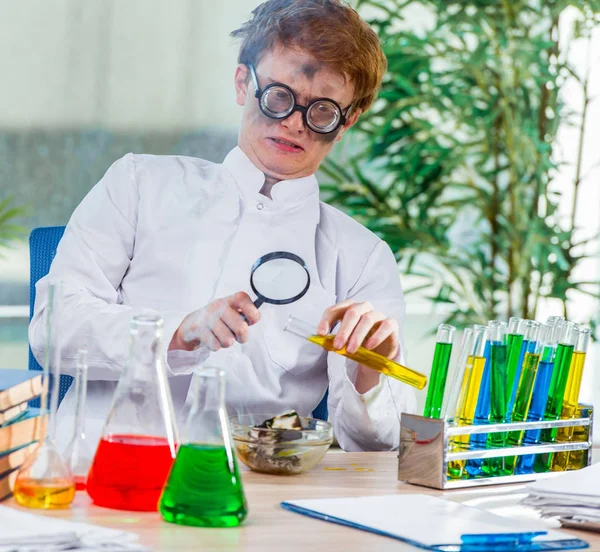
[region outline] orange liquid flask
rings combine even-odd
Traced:
[[[61,350],[60,311],[63,307],[62,294],[62,284],[58,282],[51,282],[48,289],[48,303],[46,309],[46,345],[43,378],[43,390],[41,400],[41,411],[37,427],[38,446],[25,461],[18,473],[15,482],[13,493],[16,500],[20,505],[33,508],[58,509],[69,507],[75,495],[75,486],[69,466],[60,455],[55,445],[56,425],[56,415],[58,404]],[[50,411],[47,415],[48,392],[50,379],[52,380],[52,388],[50,396]]]
[[[96,505],[115,509],[138,511],[157,511],[161,492],[175,458],[178,440],[170,391],[161,357],[162,351],[162,319],[157,315],[148,314],[134,317],[131,324],[131,340],[129,361],[118,382],[102,436],[89,472],[86,490]]]

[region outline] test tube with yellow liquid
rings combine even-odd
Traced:
[[[568,375],[560,419],[574,419],[577,413],[579,397],[587,350],[591,334],[590,328],[578,327],[575,330],[575,344]],[[568,451],[556,453],[554,456],[551,471],[567,471],[569,464],[569,460],[572,453]],[[570,442],[573,438],[574,427],[565,427],[558,430],[557,437],[557,441],[562,442]]]
[[[394,378],[420,390],[426,386],[427,382],[427,376],[393,361],[375,352],[360,346],[355,353],[348,353],[345,348],[340,349],[336,349],[333,344],[336,335],[330,334],[323,336],[318,335],[315,329],[309,324],[290,315],[284,329],[292,333],[324,348],[325,350],[339,354],[377,371],[383,374]]]
[[[463,342],[463,348],[468,352],[457,402],[453,420],[454,425],[465,426],[473,424],[483,373],[486,361],[485,354],[485,344],[488,338],[488,329],[481,325],[474,325],[471,337]],[[449,462],[448,471],[448,477],[452,479],[459,479],[466,476],[465,468],[466,460],[458,460]],[[459,435],[453,438],[451,447],[453,452],[463,451],[469,448],[470,435]]]

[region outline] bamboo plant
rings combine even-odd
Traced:
[[[325,199],[347,211],[390,244],[405,273],[421,277],[429,298],[436,303],[449,303],[451,311],[446,322],[459,326],[511,316],[534,318],[542,297],[561,299],[567,317],[567,291],[598,297],[599,282],[575,280],[574,271],[598,236],[579,237],[575,224],[581,183],[585,125],[589,102],[589,74],[577,75],[564,59],[569,44],[559,42],[558,27],[562,11],[573,3],[562,0],[536,1],[358,0],[357,7],[375,14],[370,22],[380,36],[389,66],[378,101],[353,129],[355,143],[363,145],[349,155],[341,151],[323,167],[326,183],[322,187]],[[575,173],[570,195],[552,185],[560,160],[555,147],[559,123],[578,125],[580,131]],[[600,24],[600,0],[584,0],[576,3],[581,15],[572,33],[572,40],[587,40],[591,29]],[[415,2],[431,11],[434,24],[431,29],[416,34],[403,19],[404,9]],[[561,99],[561,87],[567,77],[575,77],[584,99],[582,113],[568,113]],[[573,197],[567,221],[562,216],[561,197]]]

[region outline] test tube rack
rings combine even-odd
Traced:
[[[405,482],[442,490],[523,482],[554,476],[564,472],[555,472],[523,474],[501,476],[452,479],[448,478],[448,464],[453,461],[527,455],[532,454],[584,450],[588,450],[587,463],[591,464],[592,458],[593,408],[585,409],[585,405],[580,405],[589,416],[574,419],[550,421],[504,423],[461,426],[453,425],[445,420],[428,418],[412,414],[402,413],[401,420],[398,479]],[[452,440],[455,436],[553,428],[572,427],[576,426],[589,427],[588,441],[580,441],[543,443],[513,447],[459,450],[453,451]]]

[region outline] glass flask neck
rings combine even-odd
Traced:
[[[103,432],[103,439],[140,439],[145,442],[149,439],[163,439],[174,456],[178,439],[178,435],[170,389],[162,359],[162,343],[163,321],[159,314],[139,314],[132,319],[130,329],[130,355],[129,360],[121,375],[113,396],[111,407],[106,420]]]
[[[80,350],[77,357],[76,378],[75,382],[76,388],[75,425],[74,436],[84,436],[85,432],[85,407],[87,391],[87,376],[88,372],[87,357],[87,350]]]
[[[307,339],[312,336],[316,334],[316,328],[309,324],[299,319],[290,315],[284,327],[284,331],[290,332],[300,337]]]
[[[130,353],[129,362],[126,368],[126,375],[133,379],[140,379],[145,380],[153,377],[157,370],[160,370],[160,363],[162,351],[162,339],[163,323],[162,318],[158,315],[148,314],[134,317],[131,322],[130,339]]]
[[[46,432],[45,439],[51,443],[55,443],[56,431],[56,419],[58,404],[62,343],[60,337],[62,332],[60,326],[61,315],[60,311],[63,303],[63,290],[61,281],[54,281],[49,284],[46,324],[46,343],[44,377],[44,390],[41,401],[41,410],[44,415],[48,409]]]
[[[190,389],[191,399],[190,408],[183,427],[182,443],[198,443],[216,445],[222,445],[229,442],[229,432],[225,404],[225,371],[220,368],[207,366],[195,369]]]

